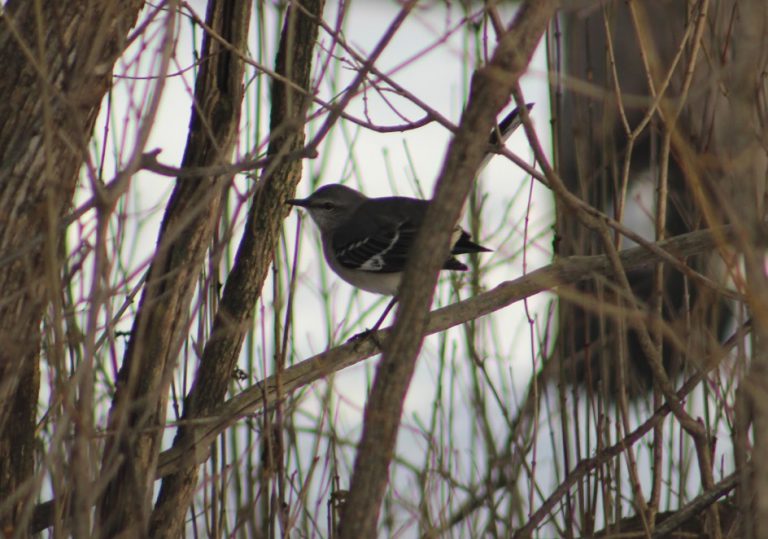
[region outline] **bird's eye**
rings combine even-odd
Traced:
[[[321,206],[326,210],[330,210],[334,209],[334,205],[330,202],[326,202]]]

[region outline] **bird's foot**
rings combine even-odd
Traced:
[[[359,343],[363,341],[368,338],[371,338],[374,343],[377,347],[381,349],[381,344],[378,338],[377,329],[367,329],[363,331],[354,335],[348,339],[347,343]]]

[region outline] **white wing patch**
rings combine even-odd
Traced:
[[[397,243],[400,237],[399,227],[395,232],[389,244],[382,250],[371,257],[359,266],[359,270],[375,272],[380,271],[385,267],[385,256]]]
[[[359,269],[366,271],[373,271],[371,272],[381,271],[384,266],[384,262],[383,258],[379,253],[363,263]]]

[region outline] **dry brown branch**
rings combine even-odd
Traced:
[[[701,514],[717,502],[721,498],[727,495],[738,486],[738,479],[735,473],[724,478],[710,489],[702,493],[684,507],[676,511],[670,511],[657,515],[657,523],[651,537],[655,539],[669,539],[673,537],[707,537],[707,528]],[[637,517],[632,517],[617,524],[615,533],[610,531],[599,532],[593,537],[602,539],[619,538],[647,537],[647,531],[642,526],[638,526]],[[729,504],[729,512],[728,525],[734,528],[722,528],[720,533],[728,533],[732,534],[739,529],[738,515],[733,509],[733,505]]]
[[[279,229],[285,214],[285,201],[294,191],[301,175],[301,163],[294,159],[283,159],[293,152],[300,151],[304,143],[304,120],[309,103],[311,62],[318,27],[312,18],[292,6],[287,13],[275,70],[304,91],[299,92],[278,80],[274,82],[271,127],[273,131],[268,154],[272,160],[257,187],[234,268],[226,284],[219,309],[215,318],[211,337],[207,343],[192,387],[184,402],[183,419],[191,421],[205,415],[222,400],[235,367],[245,333],[246,322],[250,319],[274,255]],[[151,521],[151,534],[155,537],[176,537],[183,533],[184,516],[197,486],[198,462],[186,458],[182,466],[164,479]],[[174,442],[175,447],[188,445],[191,433],[182,425]],[[322,14],[323,0],[304,4],[310,14]],[[245,39],[247,32],[243,29],[236,32]],[[231,14],[223,23],[233,24]],[[209,444],[198,448],[205,452]]]
[[[515,532],[514,539],[529,538],[540,524],[554,508],[556,504],[561,503],[571,489],[588,474],[623,452],[635,444],[646,434],[658,425],[672,410],[668,402],[657,410],[641,425],[614,444],[601,450],[596,456],[580,460],[574,469],[570,471],[566,480],[560,484],[544,502],[530,517],[528,521]],[[724,488],[715,487],[698,498],[695,506],[700,510],[704,509],[739,483],[735,474],[723,481]],[[684,399],[702,380],[711,369],[719,363],[717,359],[709,362],[709,367],[698,372],[686,382],[676,394],[677,398]],[[687,519],[689,515],[688,511],[684,511],[682,519]],[[639,519],[644,519],[645,515],[639,515]],[[675,518],[674,523],[680,522]]]
[[[124,359],[118,377],[118,386],[110,413],[109,425],[113,435],[107,439],[102,466],[108,480],[104,493],[99,498],[100,531],[108,536],[116,536],[123,533],[144,535],[149,531],[152,488],[161,431],[154,429],[164,424],[170,374],[188,330],[188,315],[193,288],[210,244],[224,190],[230,179],[226,176],[213,176],[194,180],[178,179],[167,209],[159,235],[158,248],[151,265]],[[234,149],[239,122],[243,89],[244,64],[220,49],[216,40],[206,37],[203,55],[209,59],[202,64],[195,91],[196,100],[182,168],[215,165],[226,162]],[[208,23],[242,49],[246,46],[251,3],[243,1],[235,4],[212,2],[209,6]],[[169,20],[175,26],[174,9],[169,9]]]
[[[607,275],[612,271],[607,255],[596,255],[587,257],[571,257],[562,259],[551,265],[534,271],[523,277],[500,284],[493,289],[458,303],[431,312],[425,331],[428,336],[489,314],[543,291],[551,290],[599,275]],[[307,359],[287,369],[282,375],[283,390],[288,393],[381,352],[392,338],[392,328],[379,330],[376,337],[361,342],[345,344]],[[207,446],[210,441],[227,427],[240,419],[275,403],[276,399],[274,378],[270,377],[256,384],[215,409],[206,420],[200,419],[196,442],[186,447],[183,451]],[[728,237],[732,234],[725,229],[716,234],[704,230],[663,241],[657,246],[682,259],[711,249],[717,242],[716,237],[721,233]],[[627,271],[648,266],[658,260],[657,256],[641,246],[621,252],[622,263]],[[174,448],[161,454],[158,476],[164,476],[179,465],[177,461],[184,456],[180,448]]]
[[[180,178],[196,178],[210,176],[229,176],[239,173],[253,171],[267,167],[274,163],[275,157],[266,157],[259,159],[246,159],[236,163],[199,167],[180,168],[160,163],[157,158],[161,151],[157,149],[142,155],[141,168],[165,176]],[[281,158],[282,163],[297,160],[316,158],[318,153],[313,149],[299,149]]]

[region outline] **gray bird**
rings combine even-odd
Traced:
[[[403,197],[370,198],[355,190],[339,184],[330,184],[320,188],[307,198],[287,200],[288,204],[306,209],[320,231],[324,256],[331,269],[349,284],[366,291],[386,295],[396,296],[411,248],[424,218],[429,202],[425,200]],[[469,234],[457,226],[452,237],[451,256],[443,263],[443,270],[467,271],[467,266],[458,260],[453,255],[491,251],[472,241]],[[395,297],[389,304],[373,329],[364,333],[377,330],[396,301]]]
[[[353,286],[374,293],[396,296],[412,244],[423,221],[429,202],[425,200],[403,197],[369,198],[354,189],[338,184],[330,184],[320,188],[306,199],[290,199],[289,204],[305,208],[320,230],[323,250],[327,263],[336,274]],[[443,263],[443,270],[467,271],[467,266],[458,260],[453,255],[491,251],[472,241],[468,233],[457,226],[453,234],[451,256]]]

